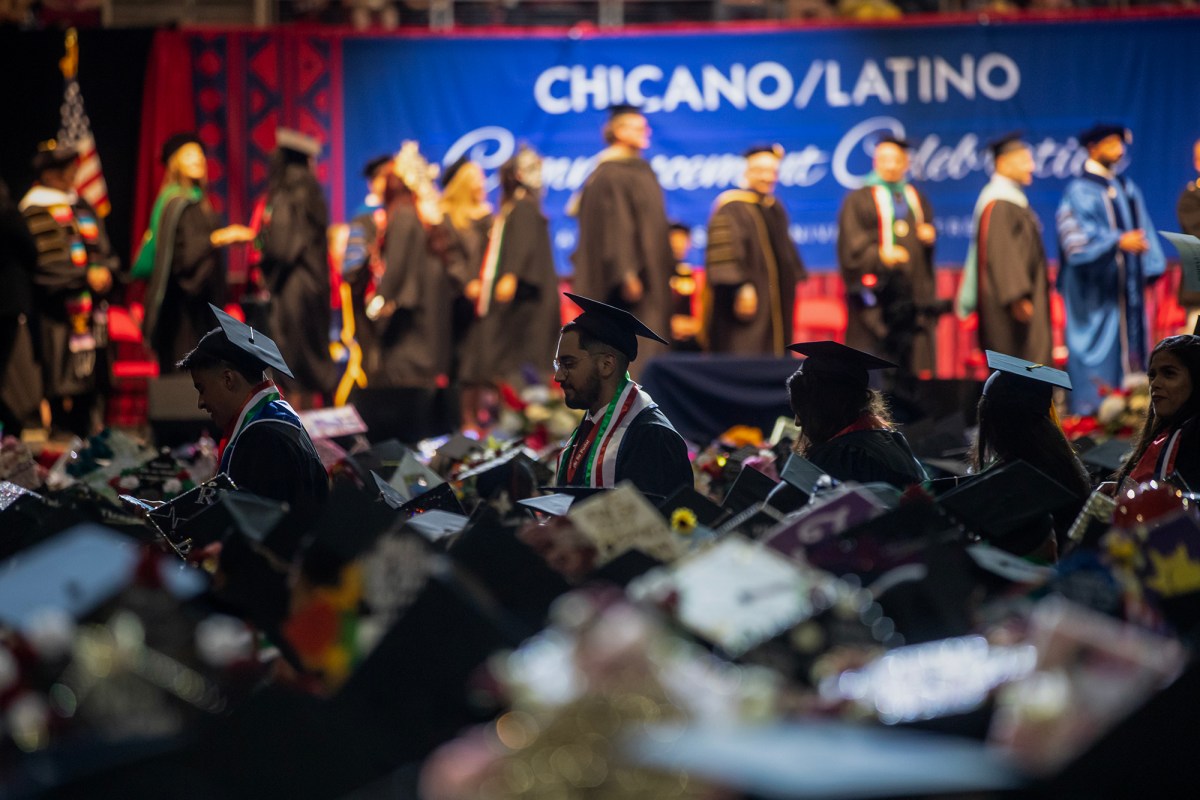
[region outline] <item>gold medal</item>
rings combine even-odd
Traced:
[[[903,219],[896,219],[893,224],[893,233],[896,238],[902,238],[908,235],[910,228],[909,223]]]

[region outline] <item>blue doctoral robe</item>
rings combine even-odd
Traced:
[[[1056,215],[1061,262],[1057,283],[1066,305],[1066,342],[1069,352],[1067,367],[1074,388],[1069,397],[1073,414],[1093,414],[1101,403],[1097,382],[1113,387],[1120,387],[1126,374],[1146,371],[1149,347],[1144,298],[1144,287],[1164,273],[1165,259],[1141,193],[1131,179],[1120,176],[1110,179],[1088,171],[1068,184]],[[1141,255],[1119,251],[1118,242],[1123,232],[1140,228],[1146,232],[1150,249]]]

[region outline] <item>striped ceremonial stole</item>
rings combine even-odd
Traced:
[[[595,434],[586,457],[583,485],[591,487],[613,487],[616,483],[616,464],[620,446],[631,422],[642,411],[653,405],[652,399],[638,384],[632,381],[627,373],[621,387],[607,407],[601,420],[595,428]],[[556,479],[558,485],[567,485],[568,462],[573,455],[579,432],[577,428],[560,457]]]
[[[220,472],[227,472],[239,437],[249,426],[262,422],[281,422],[302,430],[303,426],[298,416],[288,403],[284,401],[276,386],[270,381],[265,381],[257,386],[254,393],[248,401],[226,437],[221,442]]]
[[[896,218],[893,195],[886,185],[876,185],[871,188],[879,221],[879,235],[881,247],[895,247],[897,238],[903,238],[909,231],[908,220]],[[910,209],[916,226],[924,225],[923,209],[914,186],[906,183],[903,189],[907,203]]]

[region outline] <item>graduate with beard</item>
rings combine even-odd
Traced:
[[[976,202],[973,228],[975,235],[970,244],[958,299],[958,314],[964,318],[976,310],[979,316],[978,336],[981,348],[1007,354],[1039,364],[1051,364],[1053,345],[1050,312],[1050,292],[1041,223],[1029,204],[1023,187],[1031,185],[1035,166],[1031,149],[1019,133],[1010,133],[990,142],[996,171]]]
[[[899,363],[900,374],[931,378],[935,365],[935,331],[939,309],[932,256],[937,235],[933,222],[933,210],[925,196],[907,180],[911,143],[890,135],[880,139],[874,150],[873,167],[864,186],[848,194],[839,213],[837,246],[839,267],[845,285],[848,319],[845,344]]]
[[[573,290],[630,312],[655,330],[669,330],[672,307],[670,283],[675,263],[669,240],[669,225],[662,189],[649,163],[641,155],[649,147],[651,130],[644,115],[634,106],[613,106],[603,134],[609,147],[597,156],[597,165],[568,209],[579,221],[578,247],[572,257],[574,267]],[[651,341],[643,353],[643,361],[666,351],[666,346]]]
[[[706,334],[711,352],[784,356],[786,344],[792,336],[796,284],[806,278],[805,267],[789,234],[789,218],[783,205],[774,194],[784,150],[778,145],[759,145],[746,150],[745,189],[726,191],[717,198],[708,227],[706,273],[712,299]]]
[[[562,453],[556,476],[556,485],[610,488],[628,479],[643,493],[667,497],[683,486],[693,487],[693,477],[686,444],[649,395],[628,376],[628,364],[638,357],[638,337],[666,344],[665,340],[628,312],[575,294],[566,293],[584,312],[562,328],[556,353],[554,379],[562,388],[567,406],[587,412]]]

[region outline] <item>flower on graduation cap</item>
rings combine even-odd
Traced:
[[[697,518],[695,513],[691,508],[681,507],[676,509],[671,513],[670,523],[671,529],[676,533],[684,535],[690,535],[694,531],[697,524]]]

